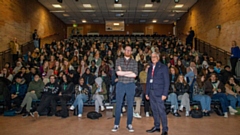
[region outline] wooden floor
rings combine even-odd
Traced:
[[[50,117],[42,116],[36,120],[31,117],[24,118],[20,115],[12,117],[8,117],[0,116],[0,135],[78,135],[118,135],[137,134],[135,135],[148,134],[145,130],[152,128],[153,124],[153,117],[146,118],[144,114],[142,119],[133,119],[133,126],[136,132],[132,133],[129,133],[126,128],[126,114],[124,114],[121,120],[120,129],[119,131],[115,133],[111,132],[111,128],[113,127],[114,118],[112,118],[112,113],[110,109],[102,113],[104,115],[101,119],[97,120],[91,120],[86,117],[86,113],[84,113],[83,118],[77,118],[76,116],[72,116],[72,112],[70,112],[71,116],[65,119],[57,117]],[[175,117],[170,114],[168,116],[169,135],[240,135],[240,116],[229,116],[229,118],[220,117],[212,113],[210,117],[206,117],[199,119],[194,119],[190,117],[185,117],[182,112],[182,117],[178,118]],[[95,109],[92,107],[85,107],[83,112],[91,111]],[[160,134],[158,133],[152,133],[155,134]]]

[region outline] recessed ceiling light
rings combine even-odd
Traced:
[[[118,23],[113,23],[114,26],[118,26],[120,24]]]
[[[68,16],[70,15],[68,14],[63,14],[63,16],[67,17]]]
[[[59,4],[53,4],[51,5],[55,8],[61,8],[63,7]]]
[[[148,8],[153,6],[153,4],[145,4],[145,7]]]
[[[80,12],[95,12],[95,10],[80,10]]]
[[[155,23],[158,21],[156,20],[151,21],[154,23]]]
[[[87,8],[91,8],[92,7],[91,4],[83,4],[83,7]]]
[[[86,23],[86,20],[82,20],[82,23]]]
[[[176,3],[175,8],[181,8],[185,5],[183,4],[177,4]]]
[[[114,4],[114,7],[118,8],[122,7],[122,4]]]
[[[49,11],[52,12],[66,12],[63,10],[56,10],[54,11]]]
[[[111,12],[120,12],[118,13],[126,12],[126,10],[108,10]]]
[[[165,20],[162,22],[169,22],[169,20]]]
[[[142,10],[142,12],[156,12],[156,10]]]

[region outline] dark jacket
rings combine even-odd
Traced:
[[[177,95],[183,95],[185,93],[189,93],[190,92],[190,88],[188,84],[185,84],[185,85],[182,83],[179,82],[175,84],[176,92]]]
[[[25,84],[20,84],[16,83],[12,85],[11,88],[11,94],[15,94],[19,96],[17,97],[24,98],[25,95],[27,91],[27,85]],[[18,86],[18,91],[17,89]]]
[[[95,76],[92,74],[88,74],[84,73],[82,76],[84,79],[84,84],[88,84],[87,83],[90,85],[93,85],[95,81]]]
[[[49,84],[48,82],[44,88],[43,93],[43,94],[52,95],[57,95],[59,92],[59,87],[58,83],[53,83],[49,82]]]
[[[148,72],[147,78],[146,91],[146,95],[148,95],[149,96],[151,88],[153,90],[154,90],[155,95],[160,97],[161,96],[168,96],[169,86],[170,85],[169,78],[169,71],[168,67],[160,62],[157,62],[154,70],[153,83],[150,83],[150,81],[152,74],[153,65],[150,66]]]
[[[63,82],[60,86],[60,91],[63,96],[70,96],[71,97],[74,92],[74,84],[71,82],[67,83]]]
[[[141,96],[143,92],[143,90],[142,85],[138,82],[136,82],[135,85],[136,85],[135,92],[135,97],[141,97]]]
[[[209,80],[205,82],[205,94],[206,94],[210,96],[212,96],[214,94],[213,91],[213,85],[211,81]],[[219,83],[217,87],[217,89],[221,89],[221,93],[225,93],[225,87],[223,83],[219,81]]]

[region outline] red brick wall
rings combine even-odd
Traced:
[[[232,40],[236,40],[239,46],[240,44],[240,0],[199,0],[189,11],[189,12],[185,14],[180,18],[182,19],[177,22],[177,33],[185,42],[185,38],[184,34],[188,31],[190,27],[193,27],[194,32],[195,30],[196,37],[210,43],[211,44],[228,51],[230,51],[231,42]],[[219,31],[216,27],[217,25],[221,25],[221,30]]]
[[[59,40],[64,38],[66,31],[66,25],[59,19],[51,13],[43,6],[36,0],[0,0],[0,43],[1,43],[0,47],[0,51],[8,49],[8,44],[11,38],[16,37],[17,37],[20,44],[23,43],[30,41],[32,37],[32,33],[34,29],[38,29],[39,36],[42,38],[46,37],[55,33],[59,33],[59,36],[53,36],[52,39],[45,40],[41,43],[48,42],[54,38],[55,39]]]

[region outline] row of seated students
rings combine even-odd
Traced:
[[[70,94],[66,98],[62,98],[65,92],[66,87],[65,83],[73,83],[73,88],[70,89],[76,96],[74,104],[69,108],[72,110],[78,106],[79,117],[82,117],[82,103],[90,98],[94,99],[95,105],[95,111],[99,111],[99,107],[103,111],[104,107],[101,101],[105,100],[110,102],[114,94],[114,87],[117,82],[117,77],[114,70],[115,60],[120,57],[123,57],[124,46],[128,44],[132,46],[133,50],[132,58],[138,62],[138,69],[139,75],[136,80],[142,84],[143,92],[136,94],[135,101],[139,104],[140,100],[144,100],[144,109],[146,116],[149,116],[149,103],[143,95],[145,94],[146,76],[147,67],[151,64],[150,56],[154,51],[160,55],[160,61],[168,66],[170,71],[171,84],[167,101],[171,102],[171,106],[174,116],[180,116],[178,110],[186,109],[186,116],[189,116],[190,106],[190,100],[194,99],[200,101],[205,115],[209,115],[209,99],[217,99],[221,102],[222,110],[227,118],[227,110],[229,109],[231,114],[236,113],[236,102],[239,101],[239,88],[237,83],[230,83],[229,78],[233,77],[230,67],[226,65],[223,70],[221,61],[214,61],[213,57],[209,57],[207,53],[201,54],[189,45],[184,45],[175,37],[171,36],[152,41],[150,46],[144,44],[137,41],[134,44],[131,40],[125,41],[103,42],[97,41],[91,42],[87,42],[83,39],[79,40],[74,39],[67,41],[63,41],[55,42],[40,49],[36,48],[33,52],[29,52],[17,59],[16,63],[13,67],[6,63],[0,75],[12,83],[6,87],[11,91],[14,89],[20,89],[19,84],[25,84],[27,90],[19,95],[21,92],[11,92],[10,96],[4,95],[5,99],[8,103],[8,108],[11,108],[10,100],[13,100],[20,109],[16,112],[21,112],[25,104],[27,112],[24,116],[30,115],[31,105],[30,100],[41,98],[41,102],[35,114],[41,113],[41,110],[47,106],[51,105],[51,114],[54,115],[55,111],[56,101],[61,100],[63,117],[67,117],[68,113],[65,101],[69,100]],[[134,116],[139,117],[141,112],[138,106],[134,112]],[[213,73],[218,80],[211,81]],[[182,100],[179,108],[178,104],[178,100]],[[77,89],[85,91],[86,92],[77,92]],[[86,89],[91,93],[91,97],[87,93]],[[34,92],[36,88],[39,92]],[[230,99],[230,105],[227,104]],[[89,96],[84,96],[84,93]],[[17,99],[18,96],[22,98]],[[203,97],[205,98],[203,102]]]

